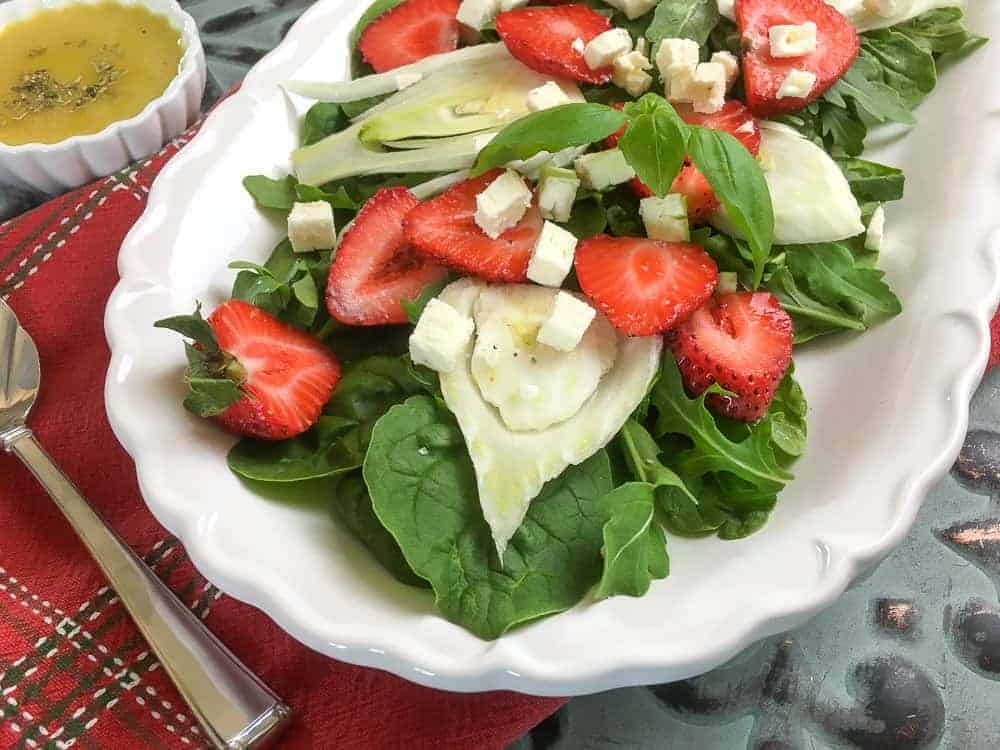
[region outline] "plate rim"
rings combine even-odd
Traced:
[[[680,658],[656,658],[656,654],[627,662],[596,658],[565,673],[537,663],[496,663],[494,643],[476,664],[436,663],[433,670],[416,665],[429,663],[379,632],[361,638],[357,632],[346,632],[334,639],[302,613],[283,605],[281,594],[251,576],[235,574],[239,564],[224,565],[202,546],[193,519],[177,517],[165,503],[157,502],[143,456],[137,455],[133,429],[114,406],[114,375],[125,356],[120,325],[114,314],[116,304],[138,284],[148,283],[130,273],[127,261],[138,237],[166,220],[166,211],[155,212],[174,177],[197,153],[196,142],[205,137],[212,119],[253,100],[252,89],[262,71],[274,60],[303,59],[314,50],[300,38],[302,31],[315,19],[344,0],[319,0],[292,26],[283,42],[257,63],[246,78],[242,88],[215,108],[191,143],[169,162],[152,187],[146,209],[122,242],[118,263],[120,278],[107,303],[104,326],[112,355],[105,384],[106,407],[113,432],[135,462],[141,494],[152,515],[184,544],[196,568],[224,592],[265,612],[277,625],[308,647],[343,662],[382,669],[426,686],[461,692],[508,690],[546,696],[578,695],[627,686],[660,682],[665,674],[672,680],[701,673],[726,661],[756,641],[803,624],[835,602],[851,584],[900,544],[910,529],[930,489],[948,473],[964,442],[969,420],[969,404],[986,368],[990,347],[989,323],[1000,299],[1000,228],[988,233],[974,249],[978,269],[992,279],[987,296],[963,310],[940,313],[959,317],[974,327],[975,339],[962,366],[950,369],[944,399],[948,400],[947,424],[941,425],[937,458],[916,471],[900,472],[895,510],[881,537],[863,548],[839,548],[811,596],[791,604],[784,599],[704,649]]]

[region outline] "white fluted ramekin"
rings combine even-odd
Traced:
[[[195,22],[175,0],[117,0],[125,4],[138,4],[166,17],[180,33],[185,50],[177,74],[163,94],[146,105],[140,113],[128,119],[114,122],[96,134],[74,136],[53,144],[0,145],[0,184],[32,189],[48,194],[59,193],[121,169],[130,163],[156,152],[168,141],[182,133],[197,118],[206,82],[205,57]],[[0,27],[28,16],[38,11],[92,0],[12,0],[0,3]]]

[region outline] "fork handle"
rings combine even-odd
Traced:
[[[45,488],[83,541],[156,655],[216,748],[236,750],[257,750],[270,746],[288,723],[291,713],[287,706],[237,659],[102,520],[47,454],[27,427],[20,426],[0,437],[0,443],[19,458]]]

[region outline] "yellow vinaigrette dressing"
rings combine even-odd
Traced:
[[[31,143],[55,143],[75,135],[98,133],[111,123],[135,116],[151,101],[162,94],[177,74],[183,51],[181,35],[166,18],[142,6],[105,2],[94,4],[78,4],[43,10],[23,19],[0,27],[0,143],[13,146]]]

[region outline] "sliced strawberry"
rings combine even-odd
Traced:
[[[412,248],[407,241],[403,231],[404,217],[419,204],[417,200],[405,187],[382,188],[365,204],[342,239],[329,272],[326,293],[326,303],[331,316],[341,322],[357,326],[400,324],[409,321],[400,301],[416,298],[427,285],[443,280],[448,272]]]
[[[529,208],[520,223],[494,240],[485,234],[475,222],[476,197],[504,172],[498,169],[456,185],[435,198],[420,205],[408,214],[405,221],[405,237],[415,248],[448,267],[497,282],[521,282],[525,280],[530,256],[542,229],[543,221],[536,202]]]
[[[242,398],[214,417],[224,427],[238,434],[265,440],[282,440],[301,434],[316,422],[340,378],[340,366],[335,356],[315,338],[300,330],[278,320],[257,307],[241,301],[233,300],[216,309],[208,320],[220,350],[236,363],[225,368],[230,377],[236,371]]]
[[[727,132],[735,137],[754,155],[758,154],[761,138],[760,130],[750,110],[738,100],[729,100],[721,111],[712,114],[696,113],[690,106],[676,105],[678,113],[687,123]],[[702,222],[718,208],[719,203],[708,181],[690,161],[686,161],[668,192],[683,194],[687,200],[689,220],[693,222]],[[651,197],[653,193],[639,178],[632,178],[631,187],[639,198]],[[624,127],[604,141],[608,148],[615,148],[624,132]]]
[[[715,262],[699,245],[658,241],[643,238],[598,236],[582,242],[578,247],[575,258],[576,275],[582,290],[619,330],[630,336],[653,335],[667,330],[692,313],[711,295],[718,281],[718,271]]]
[[[856,59],[860,45],[859,36],[853,25],[842,14],[822,0],[740,0],[736,6],[736,17],[744,49],[742,64],[747,103],[755,115],[763,117],[799,110],[820,96],[845,74]],[[771,26],[779,24],[800,24],[813,21],[817,27],[817,49],[810,54],[792,58],[775,58],[771,56],[769,30]],[[808,96],[801,98],[792,97],[778,98],[778,91],[792,69],[811,72],[818,78]]]
[[[370,64],[375,71],[380,73],[413,63],[429,56],[457,49],[459,37],[459,26],[456,16],[461,0],[405,0],[401,4],[384,13],[364,29],[359,42],[359,48],[364,60]]]
[[[544,74],[597,84],[609,83],[613,74],[613,66],[593,70],[586,63],[583,53],[583,46],[602,33],[611,29],[610,20],[585,5],[573,5],[529,7],[500,13],[495,20],[496,29],[512,56],[530,68]]]
[[[687,390],[693,395],[699,394],[715,383],[736,395],[731,397],[713,394],[706,401],[717,412],[741,421],[754,421],[764,416],[791,361],[793,332],[792,321],[774,296],[765,292],[734,292],[713,297],[689,318],[667,334],[667,342],[675,356]]]

